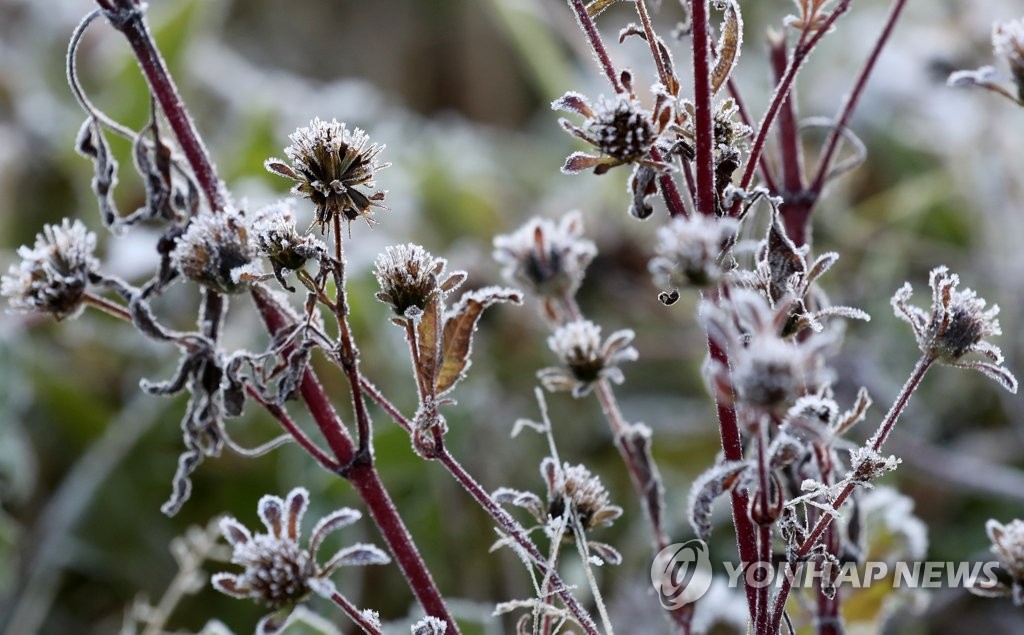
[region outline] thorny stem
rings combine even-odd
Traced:
[[[697,214],[714,215],[716,211],[715,200],[716,196],[714,166],[714,148],[711,82],[711,56],[709,36],[708,11],[708,0],[690,0],[692,31],[691,35],[693,59],[696,153],[696,195],[695,206]]]
[[[817,171],[810,188],[815,197],[820,194],[824,186],[832,159],[836,151],[844,129],[846,128],[880,56],[906,4],[906,0],[895,0],[891,7],[884,26],[867,60],[858,77],[853,89],[845,101],[837,117],[825,144],[824,149],[818,163]]]
[[[137,0],[97,0],[97,4],[102,8],[111,25],[125,36],[151,89],[180,145],[212,210],[221,211],[226,204],[220,179],[205,147],[169,73],[165,61],[157,49],[143,13],[143,5]]]
[[[804,61],[841,15],[847,11],[852,0],[842,0],[810,38],[806,38],[806,31],[801,35],[800,40],[795,47],[786,70],[776,88],[768,108],[760,123],[739,186],[742,190],[750,185],[760,157],[765,147],[767,136],[775,119],[788,96],[798,73]],[[739,212],[741,201],[736,201],[730,213],[734,216]]]
[[[851,481],[841,491],[832,504],[832,513],[823,513],[812,530],[794,553],[785,573],[776,598],[771,620],[772,632],[777,632],[781,624],[782,617],[795,573],[794,562],[799,562],[808,555],[847,499],[854,491],[857,484]],[[879,451],[902,413],[905,409],[912,395],[920,385],[929,368],[935,363],[935,358],[926,354],[919,359],[909,377],[903,386],[897,398],[881,422],[876,434],[868,441],[872,450]]]
[[[370,635],[380,635],[381,631],[373,624],[368,621],[361,611],[339,592],[335,591],[329,599],[351,618],[364,632]]]
[[[307,451],[319,464],[331,473],[336,473],[342,466],[332,459],[308,437],[305,433],[291,418],[285,409],[277,404],[265,400],[255,388],[247,385],[246,388],[247,394],[270,414],[276,418],[281,425],[303,449]]]
[[[587,38],[590,45],[594,52],[598,62],[616,93],[623,93],[624,89],[608,54],[595,23],[588,13],[583,0],[568,0],[570,6],[573,10],[580,26]]]

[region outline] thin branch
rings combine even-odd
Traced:
[[[308,437],[305,433],[291,418],[285,409],[276,404],[265,400],[253,386],[246,386],[247,394],[257,403],[269,412],[302,448],[308,452],[319,464],[331,473],[336,473],[342,466],[332,459]]]
[[[713,108],[711,88],[711,57],[708,16],[708,0],[690,0],[691,10],[694,90],[696,154],[695,164],[696,170],[696,192],[695,207],[698,214],[715,215],[717,206],[716,202],[713,121]]]
[[[624,89],[619,79],[618,74],[607,52],[595,23],[588,13],[583,0],[568,0],[569,4],[573,11],[581,28],[586,36],[599,64],[616,93],[623,93]]]
[[[376,625],[367,620],[361,611],[339,592],[335,591],[331,595],[329,599],[337,606],[365,632],[369,635],[380,635],[381,631]]]

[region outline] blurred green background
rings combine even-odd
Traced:
[[[372,230],[356,224],[349,247],[353,319],[365,372],[409,413],[416,397],[403,340],[374,296],[371,262],[384,245],[413,240],[470,272],[470,287],[501,282],[489,243],[535,214],[552,217],[579,208],[600,251],[581,290],[581,307],[607,330],[635,328],[641,360],[625,368],[627,382],[618,392],[627,419],[649,424],[666,486],[670,534],[677,541],[692,537],[684,515],[690,483],[713,459],[718,446],[713,412],[698,373],[704,349],[691,297],[666,310],[645,269],[664,210],[644,224],[626,216],[625,172],[567,177],[557,169],[574,146],[547,105],[567,89],[596,96],[605,89],[565,4],[546,0],[415,0],[312,2],[152,0],[150,14],[156,37],[225,179],[242,207],[255,208],[285,195],[286,183],[262,170],[263,159],[281,154],[289,133],[318,115],[365,128],[393,165],[378,178],[392,208]],[[177,365],[176,351],[155,345],[112,319],[89,313],[63,325],[24,315],[0,315],[0,628],[13,617],[25,633],[112,633],[122,628],[126,609],[140,595],[156,603],[176,573],[168,545],[173,537],[226,511],[253,527],[258,496],[306,485],[314,496],[310,519],[359,500],[346,484],[323,473],[293,445],[253,461],[229,455],[203,463],[194,476],[194,496],[173,520],[160,514],[181,445],[179,422],[185,401],[140,395],[139,378],[165,379]],[[1024,112],[989,94],[945,88],[948,71],[990,63],[990,23],[1020,16],[1020,3],[936,0],[911,4],[879,66],[852,125],[869,149],[869,161],[834,187],[815,217],[815,251],[839,250],[843,258],[823,283],[835,302],[866,308],[874,320],[850,325],[845,351],[836,359],[841,404],[864,384],[877,402],[861,435],[874,426],[913,364],[917,351],[908,328],[893,318],[887,299],[907,279],[924,303],[928,269],[946,263],[983,296],[1001,304],[1004,336],[997,340],[1018,376],[1023,371],[1024,265]],[[0,0],[0,263],[4,270],[44,223],[75,215],[101,232],[88,163],[72,151],[82,117],[64,82],[63,57],[71,29],[92,6],[87,0]],[[1024,407],[979,375],[937,368],[915,398],[891,445],[905,463],[891,481],[910,497],[929,532],[928,556],[932,560],[985,559],[984,520],[1024,517]],[[490,523],[445,473],[413,456],[405,434],[374,409],[379,467],[443,592],[454,599],[470,633],[503,632],[489,616],[495,602],[529,596],[529,582],[510,553],[487,554],[494,537]],[[542,438],[508,436],[517,417],[538,418],[533,373],[553,361],[535,305],[492,309],[481,325],[470,376],[455,392],[460,407],[448,409],[450,448],[490,490],[501,485],[541,491]],[[614,621],[624,633],[663,632],[664,624],[650,590],[647,527],[594,399],[575,402],[562,394],[548,397],[562,457],[599,472],[626,516],[599,536],[624,552],[625,565],[600,572]],[[800,76],[800,115],[833,115],[883,20],[886,2],[858,1]],[[112,116],[135,127],[145,122],[149,99],[121,36],[99,24],[83,40],[79,66],[91,97]],[[1024,616],[1007,601],[981,601],[956,588],[910,599],[887,633],[1024,632]],[[769,95],[763,33],[792,9],[789,0],[745,2],[746,40],[737,77],[751,112],[762,113]],[[400,620],[416,610],[395,567],[381,567],[338,574],[339,585],[358,605],[378,609],[386,620]],[[181,600],[167,628],[195,632],[215,616],[236,633],[250,630],[263,611],[207,589]],[[155,234],[141,230],[117,241],[102,233],[100,251],[107,270],[137,281],[153,270]],[[248,302],[237,299],[226,330],[228,346],[264,346]],[[244,418],[228,423],[236,439],[254,445],[276,434],[274,422],[251,406]],[[170,323],[186,328],[195,316],[196,297],[180,286],[157,307]],[[614,59],[633,68],[641,88],[653,81],[642,41],[611,46]],[[131,173],[127,144],[114,146],[122,166],[119,205],[134,210],[143,192]],[[625,3],[600,17],[608,40],[634,17]],[[721,611],[720,633],[742,604],[724,593],[706,607]],[[723,508],[712,553],[726,559],[733,548]],[[343,411],[349,399],[340,375],[325,367],[324,380]],[[380,541],[366,520],[344,531],[342,541]],[[680,16],[676,3],[666,3],[656,18],[667,31]],[[850,632],[882,632],[867,622],[851,624]]]

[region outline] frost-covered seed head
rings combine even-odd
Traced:
[[[180,272],[188,278],[217,291],[230,294],[239,292],[246,287],[246,282],[259,273],[257,258],[258,253],[247,220],[242,212],[232,209],[227,209],[217,213],[203,213],[193,218],[184,234],[180,237],[172,254],[172,260]]]
[[[385,251],[377,257],[374,272],[381,289],[376,298],[389,305],[397,315],[404,316],[410,308],[422,311],[433,295],[438,292],[441,286],[440,278],[446,266],[446,259],[436,258],[421,246],[409,243],[395,246],[388,246]]]
[[[1001,23],[993,24],[992,43],[995,55],[1006,60],[1020,92],[1024,94],[1024,18]]]
[[[649,267],[656,284],[662,288],[675,289],[690,287],[703,288],[718,283],[726,269],[723,260],[724,252],[736,238],[739,224],[732,218],[718,218],[698,213],[685,218],[676,219],[658,230],[657,256],[651,260]]]
[[[254,534],[231,516],[221,519],[221,532],[232,547],[231,562],[245,568],[240,574],[218,573],[211,578],[212,585],[221,592],[237,598],[255,600],[276,611],[262,619],[256,632],[272,632],[287,621],[287,611],[279,614],[278,609],[292,607],[313,593],[330,597],[336,590],[329,578],[339,566],[385,564],[390,561],[386,554],[373,545],[358,544],[343,548],[323,564],[318,563],[318,553],[327,535],[359,519],[359,512],[348,508],[340,509],[322,518],[312,530],[307,548],[299,545],[303,517],[308,506],[309,494],[304,488],[294,488],[284,500],[276,496],[265,496],[259,501],[258,512],[267,532]]]
[[[11,266],[7,274],[0,279],[0,294],[8,298],[12,309],[23,312],[38,312],[51,314],[58,320],[77,316],[83,308],[83,298],[88,284],[90,272],[100,266],[93,255],[96,245],[96,236],[78,220],[72,221],[65,218],[60,225],[45,225],[42,233],[37,235],[34,247],[22,246],[17,250],[22,262]]]
[[[562,366],[547,368],[539,371],[538,376],[545,387],[550,391],[571,390],[574,397],[579,397],[588,393],[596,382],[602,379],[608,379],[620,384],[624,378],[619,366],[623,362],[636,360],[638,356],[636,349],[630,345],[635,336],[632,330],[618,330],[602,342],[601,327],[587,320],[576,320],[559,327],[548,339],[548,345],[558,358]]]
[[[315,237],[307,234],[302,236],[297,232],[293,210],[288,203],[282,201],[266,207],[257,212],[252,224],[252,232],[257,249],[270,260],[276,271],[283,270],[294,271],[302,267],[306,261],[315,258],[324,251],[324,244]]]
[[[553,518],[562,518],[566,513],[566,501],[569,506],[570,522],[578,521],[583,531],[608,526],[623,513],[621,508],[611,504],[609,495],[599,478],[591,473],[585,466],[566,463],[559,468],[552,458],[547,458],[542,462],[541,471],[546,480],[548,489],[548,515]]]
[[[586,121],[584,129],[593,139],[595,145],[602,153],[624,162],[628,162],[640,159],[649,151],[657,136],[650,120],[650,114],[640,108],[635,101],[627,97],[620,96],[611,101],[600,99],[595,109],[594,116]]]
[[[736,362],[734,381],[738,399],[756,406],[770,409],[783,404],[792,402],[798,394],[802,384],[801,360],[798,350],[789,342],[776,338],[761,338],[749,344],[743,355]]]
[[[598,253],[593,242],[582,237],[583,225],[580,212],[571,212],[563,217],[557,224],[549,219],[533,218],[511,234],[497,236],[494,240],[494,259],[504,266],[503,275],[509,282],[523,286],[540,297],[558,299],[566,295],[573,296],[578,289],[585,274],[585,269]]]
[[[335,120],[326,122],[316,118],[306,127],[299,129],[289,137],[293,143],[284,150],[292,165],[277,159],[268,159],[265,165],[268,170],[296,181],[293,192],[307,198],[316,206],[316,222],[323,224],[330,222],[339,214],[349,221],[362,217],[369,220],[375,207],[384,209],[385,191],[366,193],[359,188],[374,189],[374,178],[377,172],[391,164],[378,162],[377,157],[385,146],[370,143],[367,134],[359,128],[352,130]]]
[[[986,301],[969,288],[959,290],[959,277],[944,267],[938,267],[931,272],[929,281],[932,291],[932,304],[930,313],[909,303],[913,289],[908,282],[892,296],[892,304],[896,316],[909,323],[913,329],[917,343],[922,352],[948,365],[976,370],[997,381],[1012,393],[1017,391],[1017,379],[1002,366],[1003,358],[1000,349],[987,341],[988,337],[1002,335],[998,319],[999,307],[995,305],[986,309]],[[988,358],[989,362],[962,359],[973,352]]]
[[[996,554],[1004,568],[1008,571],[1013,579],[1019,584],[1024,585],[1024,521],[1017,519],[1004,525],[994,520],[989,520],[985,527],[992,544],[992,552]]]

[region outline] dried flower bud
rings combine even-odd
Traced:
[[[257,212],[252,224],[252,232],[257,250],[269,259],[276,278],[285,288],[289,288],[284,279],[288,272],[295,271],[302,267],[308,260],[315,259],[325,252],[325,247],[321,241],[310,235],[298,235],[293,212],[289,203],[282,201],[263,208]]]
[[[1017,519],[1004,525],[991,518],[986,524],[986,529],[988,536],[992,543],[991,550],[998,558],[1003,568],[1009,576],[1011,584],[1007,585],[997,581],[994,585],[983,587],[975,586],[970,589],[980,595],[991,596],[1011,596],[1017,606],[1024,606],[1024,521]]]
[[[349,130],[345,124],[333,120],[329,123],[315,118],[308,127],[300,128],[289,137],[293,143],[284,150],[292,165],[273,157],[264,163],[268,170],[297,182],[292,191],[312,201],[316,209],[316,222],[325,225],[341,214],[348,222],[363,216],[369,223],[374,208],[387,209],[383,204],[386,192],[381,190],[368,195],[358,188],[374,189],[374,175],[391,164],[378,162],[377,157],[383,149],[384,145],[368,144],[369,138],[362,129]]]
[[[938,267],[931,272],[929,281],[932,291],[931,314],[909,303],[912,293],[912,286],[907,282],[891,299],[896,316],[911,324],[920,350],[941,362],[955,367],[976,370],[995,380],[1012,393],[1016,393],[1017,381],[1013,374],[1002,365],[1003,359],[1000,349],[984,339],[1002,333],[997,316],[1000,307],[994,305],[986,310],[986,301],[980,298],[970,289],[957,290],[960,278],[945,267]],[[968,361],[961,359],[974,352],[988,358],[990,362]]]
[[[667,116],[658,118],[659,123],[632,98],[627,95],[618,95],[610,101],[601,97],[596,106],[591,105],[587,99],[578,93],[570,92],[552,103],[552,109],[573,112],[585,118],[581,128],[563,118],[559,122],[565,130],[596,148],[600,152],[598,156],[577,152],[567,158],[562,168],[563,173],[570,174],[593,168],[595,173],[601,174],[613,167],[628,163],[641,162],[655,164],[646,157],[663,129]],[[660,113],[664,109],[656,108]]]
[[[850,451],[851,473],[847,476],[857,483],[864,484],[876,479],[886,473],[896,470],[902,460],[892,455],[887,457],[883,456],[871,448],[860,447]]]
[[[571,523],[579,522],[579,527],[585,531],[608,526],[623,513],[622,508],[611,504],[608,493],[598,477],[594,475],[583,465],[571,465],[567,463],[560,467],[550,456],[541,463],[541,471],[547,483],[548,505],[547,513],[552,518],[558,519],[568,513]]]
[[[302,519],[308,506],[309,494],[304,488],[294,488],[284,500],[275,496],[264,496],[259,502],[258,513],[268,532],[253,534],[233,517],[225,517],[221,522],[222,533],[233,549],[231,562],[243,566],[245,570],[239,574],[217,573],[210,579],[215,589],[234,597],[255,600],[276,611],[262,618],[257,628],[258,633],[275,632],[283,628],[293,606],[315,592],[328,597],[336,591],[329,578],[339,567],[389,563],[390,558],[374,545],[358,544],[343,548],[322,565],[318,561],[318,554],[325,538],[332,532],[360,519],[359,511],[345,508],[333,512],[319,521],[313,530],[306,548],[299,546]]]
[[[244,290],[247,282],[260,275],[256,246],[249,230],[248,221],[242,212],[232,209],[227,209],[217,213],[204,213],[193,217],[186,231],[178,240],[171,256],[175,267],[188,278],[217,291],[230,294]]]
[[[836,331],[812,332],[808,337],[797,339],[783,339],[779,332],[789,314],[784,310],[773,309],[761,294],[747,289],[734,289],[723,307],[707,302],[702,304],[701,312],[711,337],[728,352],[733,364],[732,372],[714,362],[710,368],[717,387],[732,387],[733,396],[740,401],[759,408],[775,411],[787,407],[798,397],[815,393],[830,384],[832,377],[824,361],[839,341]]]
[[[583,224],[580,212],[567,213],[557,224],[549,219],[533,218],[513,233],[495,237],[493,257],[504,266],[503,275],[511,283],[520,285],[542,298],[560,299],[565,296],[574,296],[584,277],[586,268],[596,255],[597,251],[593,242],[582,237]]]
[[[447,630],[447,623],[440,619],[432,616],[428,616],[421,619],[412,625],[411,630],[412,635],[444,635]]]
[[[11,308],[17,311],[49,313],[59,320],[77,316],[83,308],[83,299],[89,280],[89,275],[99,264],[93,255],[97,237],[78,220],[72,221],[65,218],[60,225],[45,225],[42,233],[37,235],[34,247],[21,246],[17,251],[22,262],[11,266],[7,274],[0,279],[0,294],[9,298]]]
[[[728,257],[728,250],[737,237],[738,224],[734,219],[695,214],[685,218],[677,219],[658,230],[657,256],[651,260],[649,267],[657,286],[673,290],[690,287],[702,288],[717,284],[724,274],[734,264]]]
[[[571,390],[574,397],[579,398],[590,392],[596,382],[605,379],[620,383],[625,379],[618,366],[623,362],[634,361],[639,357],[636,349],[630,345],[635,336],[632,330],[620,330],[613,333],[602,343],[600,327],[587,320],[576,320],[559,327],[548,339],[548,345],[557,356],[562,366],[542,369],[537,376],[549,391]]]
[[[1018,90],[1018,98],[1024,100],[1024,19],[1019,19],[993,25],[992,43],[995,56],[1006,60]]]
[[[375,261],[375,275],[382,290],[375,295],[377,299],[391,306],[397,316],[410,317],[423,311],[430,299],[437,293],[447,293],[458,287],[466,278],[465,272],[453,272],[441,281],[447,262],[444,258],[435,258],[421,246],[409,243],[395,246],[389,246]]]

